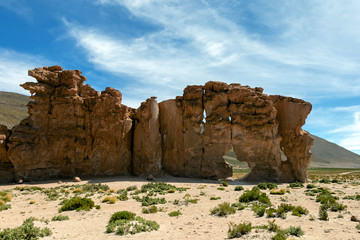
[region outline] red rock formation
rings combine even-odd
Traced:
[[[108,88],[100,94],[88,85],[82,85],[86,78],[77,70],[63,70],[58,66],[33,69],[29,71],[29,75],[35,78],[39,82],[35,83],[28,82],[21,86],[30,91],[34,100],[28,104],[29,117],[13,128],[9,143],[9,157],[16,170],[16,177],[28,180],[39,179],[46,179],[58,177],[120,175],[131,174],[131,137],[132,121],[129,117],[130,109],[121,104],[121,93],[117,90]]]
[[[14,168],[8,156],[7,149],[7,141],[10,134],[10,132],[5,125],[0,125],[0,183],[10,182],[14,180]]]
[[[159,117],[159,107],[156,100],[156,97],[152,97],[145,102],[143,102],[135,115],[134,147],[133,152],[134,156],[133,163],[133,171],[135,175],[148,175],[150,174],[154,176],[161,174],[162,162],[162,158],[161,139]]]
[[[245,180],[254,181],[277,181],[290,182],[307,180],[307,168],[311,160],[310,148],[312,144],[309,134],[301,129],[311,109],[310,103],[297,99],[263,94],[263,89],[219,82],[209,82],[202,86],[187,86],[182,97],[157,103],[155,97],[148,99],[136,111],[121,104],[122,96],[118,90],[107,88],[101,94],[83,83],[86,79],[79,70],[63,70],[58,66],[31,69],[28,74],[36,79],[38,83],[26,83],[21,86],[31,92],[33,101],[28,104],[29,117],[13,128],[10,137],[8,129],[0,127],[0,174],[2,166],[14,167],[16,179],[33,180],[76,176],[83,177],[130,174],[156,176],[167,173],[177,176],[210,178],[217,179],[232,176],[232,168],[224,160],[223,156],[232,148],[240,161],[246,161],[252,170]],[[288,161],[281,162],[280,148],[285,153]],[[10,179],[12,175],[11,170],[5,179]]]
[[[282,164],[282,177],[281,181],[296,182],[294,181],[307,182],[307,170],[312,159],[312,155],[310,149],[313,143],[313,139],[311,138],[309,133],[300,128],[305,124],[305,120],[312,109],[312,105],[308,102],[298,99],[275,95],[270,97],[273,102],[277,110],[277,118],[280,124],[279,127],[279,132],[282,137],[281,144],[281,148],[288,159],[280,164]]]

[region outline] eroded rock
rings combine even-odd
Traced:
[[[252,88],[238,84],[228,84],[220,82],[208,82],[203,86],[187,86],[182,96],[158,103],[154,97],[148,99],[136,110],[123,105],[121,92],[112,88],[107,88],[100,93],[83,82],[87,80],[79,70],[64,70],[59,66],[31,69],[28,74],[36,79],[38,83],[26,83],[21,85],[32,94],[28,107],[29,116],[10,131],[0,126],[0,174],[2,166],[15,170],[8,177],[0,177],[0,181],[11,181],[15,175],[16,179],[35,180],[65,177],[69,178],[132,174],[153,177],[168,173],[176,176],[224,179],[232,176],[232,167],[225,162],[223,157],[229,149],[233,149],[239,161],[246,161],[252,170],[245,180],[253,181],[300,182],[307,181],[307,168],[311,160],[310,148],[313,142],[309,134],[301,128],[311,110],[311,104],[302,100],[286,97],[265,95],[262,88]],[[287,157],[287,161],[281,162],[280,148]]]

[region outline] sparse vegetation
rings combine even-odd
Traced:
[[[136,196],[132,198],[136,200],[136,201],[141,202],[142,206],[147,206],[161,204],[165,204],[166,202],[165,198],[152,198],[148,196],[145,196],[141,198],[137,196]]]
[[[286,234],[298,237],[302,237],[300,236],[304,235],[304,233],[301,228],[302,227],[298,227],[290,226],[289,228],[285,229],[285,232]]]
[[[244,190],[244,187],[242,186],[235,186],[235,190],[234,188],[235,191],[240,191]]]
[[[289,186],[291,188],[303,188],[304,187],[303,183],[299,182],[294,182],[296,183],[290,183]]]
[[[158,210],[157,206],[153,205],[154,206],[151,206],[147,208],[142,208],[142,213],[146,214],[157,213],[158,211]]]
[[[228,183],[225,181],[223,181],[221,182],[222,186],[227,187],[228,187]]]
[[[223,203],[219,204],[218,205],[218,206],[210,210],[211,215],[226,216],[231,214],[235,214],[236,210],[236,208],[231,206],[230,203],[226,202]]]
[[[62,221],[69,220],[69,217],[68,216],[58,215],[59,216],[54,216],[52,219],[52,221]]]
[[[216,197],[212,196],[211,198],[210,196],[210,200],[218,200],[222,198],[220,197]]]
[[[25,220],[21,226],[12,229],[8,228],[4,229],[0,232],[0,239],[3,240],[33,240],[48,236],[52,234],[51,230],[48,228],[43,228],[43,229],[34,226],[34,218],[29,218]]]
[[[267,196],[266,193],[261,193],[259,188],[258,187],[254,187],[251,191],[247,191],[240,196],[239,201],[239,202],[243,202],[245,203],[247,202],[258,201],[264,204],[271,204],[270,200]]]
[[[157,230],[160,228],[159,224],[154,221],[152,221],[146,220],[140,217],[136,217],[136,214],[131,212],[125,211],[120,211],[122,212],[117,212],[112,215],[107,226],[106,232],[109,233],[116,232],[116,234],[121,235],[134,234],[142,232],[148,232],[152,231]]]
[[[73,197],[73,198],[66,200],[65,200],[61,203],[63,204],[61,208],[60,207],[59,212],[67,211],[71,211],[75,210],[78,211],[83,210],[88,211],[94,207],[94,202],[90,199],[89,198]]]
[[[102,203],[115,204],[117,200],[116,196],[106,196],[102,201]]]
[[[276,189],[278,187],[277,184],[273,183],[260,183],[257,185],[260,189],[264,190],[269,189],[271,190],[272,189]]]
[[[171,217],[179,216],[183,214],[178,210],[176,211],[170,212],[168,215]]]
[[[230,238],[238,238],[252,231],[252,227],[251,223],[244,222],[239,224],[235,224],[231,222],[229,223],[228,236]]]
[[[286,191],[285,189],[271,189],[270,192],[270,194],[275,195],[283,195],[287,192]]]

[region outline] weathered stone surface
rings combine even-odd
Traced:
[[[308,133],[301,129],[311,109],[311,104],[300,99],[278,96],[269,96],[263,93],[263,89],[219,82],[209,82],[202,86],[187,86],[182,96],[158,104],[155,97],[148,99],[136,110],[121,104],[123,94],[112,88],[107,88],[100,93],[83,83],[86,79],[79,70],[64,70],[59,66],[31,69],[28,74],[36,79],[38,83],[26,83],[21,85],[31,92],[33,101],[28,104],[28,117],[10,131],[0,126],[0,175],[2,166],[10,169],[7,176],[1,174],[0,181],[11,181],[15,175],[16,179],[35,180],[64,177],[84,177],[132,174],[146,176],[157,176],[167,173],[177,176],[222,179],[232,176],[232,167],[225,162],[223,157],[229,149],[233,149],[237,156],[238,160],[247,162],[252,171],[244,180],[253,181],[275,181],[290,182],[307,180],[307,168],[311,160],[310,148],[313,142]],[[281,161],[280,148],[287,157],[287,161]]]
[[[305,120],[312,109],[312,105],[308,102],[298,99],[275,95],[270,97],[273,102],[275,107],[277,110],[277,118],[280,124],[279,127],[279,132],[282,137],[281,144],[281,148],[287,158],[287,160],[281,163],[283,175],[281,180],[286,181],[294,181],[307,182],[307,171],[308,167],[311,162],[312,156],[310,149],[313,143],[313,139],[311,138],[309,133],[300,128],[305,124]]]
[[[156,100],[156,97],[152,97],[145,102],[143,102],[135,115],[134,147],[133,152],[134,156],[133,163],[133,171],[135,175],[146,175],[150,174],[154,176],[161,174],[162,164],[162,156],[161,139],[159,117],[159,107]]]
[[[14,181],[14,168],[8,156],[7,149],[7,143],[10,132],[5,125],[0,125],[0,183],[2,183]]]
[[[89,86],[82,83],[86,80],[79,70],[63,70],[58,66],[39,68],[29,71],[29,75],[34,77],[39,83],[24,83],[23,87],[31,92],[33,101],[28,104],[29,117],[13,128],[9,143],[8,155],[16,171],[16,177],[26,180],[45,179],[60,177],[119,175],[131,174],[131,157],[132,121],[129,117],[131,109],[121,104],[121,93],[117,90],[108,88],[100,94]]]

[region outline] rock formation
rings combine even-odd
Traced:
[[[58,66],[31,69],[28,74],[36,79],[37,83],[26,83],[21,86],[31,92],[33,101],[28,104],[28,117],[10,131],[0,126],[0,181],[10,181],[14,179],[35,180],[74,176],[85,177],[117,175],[131,175],[158,176],[166,173],[176,176],[209,178],[216,179],[232,176],[232,168],[223,158],[227,151],[233,148],[238,160],[247,162],[252,170],[245,180],[254,181],[276,181],[278,182],[307,181],[307,168],[311,160],[310,148],[313,142],[308,133],[301,129],[311,109],[311,104],[300,99],[278,96],[269,96],[263,93],[263,89],[219,82],[209,82],[202,86],[189,86],[185,88],[183,96],[158,103],[155,97],[148,99],[136,110],[121,104],[122,96],[118,90],[107,88],[101,94],[83,83],[86,79],[79,70],[63,70]],[[287,157],[287,161],[281,161],[280,149]],[[2,173],[4,167],[10,169],[5,177]]]

